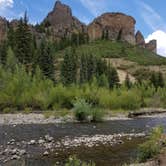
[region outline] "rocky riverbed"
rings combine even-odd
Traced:
[[[154,117],[133,119],[117,118],[110,121],[106,121],[102,123],[81,123],[75,122],[74,124],[71,118],[71,122],[67,122],[64,120],[58,120],[54,118],[47,119],[45,120],[44,116],[40,116],[36,114],[32,119],[30,119],[33,114],[29,115],[18,115],[2,115],[1,119],[0,128],[0,165],[11,166],[20,166],[24,163],[24,165],[29,166],[34,166],[32,165],[41,166],[62,165],[69,156],[74,154],[78,155],[80,159],[87,161],[92,160],[96,163],[97,166],[103,165],[104,166],[110,166],[110,164],[119,166],[125,163],[132,163],[136,156],[136,151],[138,144],[143,142],[145,136],[153,126],[162,125],[166,128],[166,117]],[[9,119],[7,123],[1,120],[5,117],[10,116],[14,119]],[[23,120],[18,120],[23,116]]]
[[[54,153],[57,154],[67,150],[68,149],[77,148],[82,146],[90,148],[99,146],[104,145],[109,146],[113,146],[121,144],[124,144],[124,140],[133,140],[131,139],[136,138],[141,137],[139,138],[145,137],[145,133],[139,133],[135,134],[135,133],[128,134],[120,133],[122,134],[106,135],[96,135],[92,136],[84,135],[80,137],[76,137],[72,138],[67,136],[62,139],[58,141],[57,141],[52,137],[50,135],[46,135],[38,140],[32,140],[26,141],[22,140],[21,142],[18,142],[13,139],[11,139],[8,143],[7,141],[7,145],[1,145],[0,148],[0,160],[2,164],[6,163],[11,160],[19,160],[23,157],[25,157],[30,158],[34,156],[39,156],[43,157],[44,156],[48,156]]]

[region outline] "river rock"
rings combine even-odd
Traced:
[[[20,158],[21,157],[17,155],[13,155],[11,158],[11,160],[19,160]]]
[[[24,150],[20,150],[19,153],[21,156],[26,154],[26,151]]]
[[[36,141],[34,140],[32,140],[27,144],[32,145],[36,144]]]
[[[49,154],[48,150],[47,152],[46,150],[43,154],[43,156],[48,156]]]
[[[52,142],[53,141],[53,137],[49,136],[50,135],[45,135],[45,140],[49,142]]]
[[[45,140],[41,139],[37,142],[40,144],[44,144],[45,142]]]

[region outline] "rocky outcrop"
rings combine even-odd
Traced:
[[[94,20],[88,27],[88,32],[90,39],[90,40],[94,40],[102,38],[103,35],[107,35],[107,38],[111,40],[116,40],[127,41],[128,43],[135,44],[135,24],[136,22],[134,18],[130,16],[120,13],[106,13],[102,15]]]
[[[4,40],[6,38],[7,28],[7,20],[4,18],[0,17],[0,42]]]
[[[135,34],[136,44],[137,46],[145,48],[145,41],[144,37],[140,31],[137,31],[136,36]]]
[[[52,12],[49,13],[47,17],[44,21],[45,25],[46,23],[48,27],[50,26],[53,32],[51,33],[57,38],[61,38],[65,36],[69,36],[69,38],[71,34],[74,33],[84,32],[86,28],[87,27],[76,18],[72,16],[72,12],[70,7],[66,5],[62,4],[59,0],[57,1],[56,2]]]
[[[58,41],[62,39],[64,37],[70,38],[73,33],[79,34],[78,33],[85,33],[89,35],[89,39],[92,41],[97,39],[106,38],[114,41],[115,40],[124,41],[129,43],[133,45],[136,45],[140,47],[145,48],[155,53],[157,52],[157,41],[153,40],[146,44],[143,36],[141,32],[139,30],[135,35],[135,26],[136,22],[134,18],[125,14],[121,13],[106,13],[98,17],[91,23],[87,26],[79,21],[77,18],[72,15],[72,12],[70,7],[64,4],[62,4],[60,0],[57,0],[53,9],[44,20],[40,26],[42,27],[42,32],[37,30],[34,26],[30,25],[30,28],[32,32],[36,37],[36,38],[39,42],[43,37],[46,37],[50,39]],[[3,18],[0,17],[0,42],[4,40],[6,37],[8,21],[7,21]],[[18,24],[18,20],[14,20],[10,22],[10,26],[11,26],[15,29],[16,29]]]
[[[157,53],[157,41],[156,40],[153,40],[149,41],[149,43],[146,43],[145,47],[146,49],[155,53]]]

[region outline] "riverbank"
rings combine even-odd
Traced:
[[[60,116],[56,116],[52,113],[48,112],[49,113],[42,112],[44,113],[39,112],[41,113],[18,113],[10,114],[12,113],[6,114],[0,114],[0,125],[11,125],[30,124],[51,124],[68,123],[73,122],[73,123],[77,122],[74,117],[74,115],[70,113],[63,116],[59,115]],[[129,120],[133,118],[137,118],[142,117],[140,118],[147,117],[155,118],[158,117],[166,117],[166,109],[162,109],[146,108],[147,109],[142,109],[138,111],[134,112],[112,112],[110,111],[103,119],[103,121],[125,120]]]

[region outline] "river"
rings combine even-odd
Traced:
[[[0,161],[0,165],[11,166],[48,166],[63,165],[67,158],[71,155],[77,155],[81,160],[88,161],[92,161],[96,163],[96,166],[120,166],[126,163],[130,163],[136,159],[137,155],[137,149],[138,145],[146,139],[143,137],[133,137],[132,139],[126,136],[119,139],[119,137],[112,139],[122,140],[117,143],[108,143],[98,142],[97,146],[85,146],[82,144],[78,146],[74,146],[73,141],[67,148],[63,147],[52,148],[49,152],[49,155],[42,155],[45,150],[42,146],[38,146],[37,144],[31,145],[27,143],[31,140],[35,140],[35,142],[43,138],[47,135],[51,136],[54,140],[54,142],[59,142],[66,139],[73,140],[81,137],[92,138],[97,135],[100,139],[100,136],[131,134],[132,133],[138,134],[139,133],[148,133],[152,128],[156,126],[161,125],[166,129],[166,118],[158,117],[160,118],[154,117],[156,118],[141,118],[129,120],[119,120],[109,121],[101,123],[75,123],[57,124],[53,124],[15,125],[0,125],[0,146],[2,151],[6,148],[11,140],[14,139],[14,144],[9,146],[13,147],[11,148],[17,147],[24,148],[27,154],[23,156],[18,160],[11,160],[4,162],[5,154],[1,154]]]

